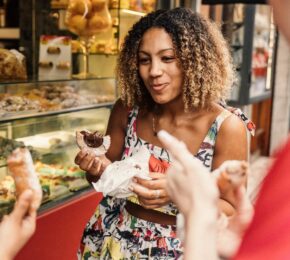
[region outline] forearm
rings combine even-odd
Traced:
[[[1,259],[2,260],[13,260],[14,257],[9,253],[7,251],[4,247],[3,249],[0,245]]]

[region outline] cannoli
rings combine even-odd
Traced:
[[[69,69],[70,67],[70,62],[60,62],[55,66],[59,69]]]
[[[97,156],[99,156],[105,154],[109,148],[111,141],[110,136],[104,136],[97,131],[93,132],[93,133],[86,130],[82,130],[84,131],[77,131],[76,134],[76,141],[80,149],[86,148],[85,149],[93,153]]]
[[[60,47],[54,46],[49,46],[47,49],[47,53],[52,54],[60,54],[61,52],[61,51]]]
[[[217,179],[217,184],[219,188],[221,191],[225,191],[238,187],[246,182],[245,181],[245,180],[248,173],[248,164],[246,161],[230,160],[229,161],[225,161],[219,168],[212,172],[213,176]]]
[[[40,67],[45,68],[52,68],[53,66],[53,62],[49,61],[40,61],[39,64]]]
[[[35,209],[38,209],[41,203],[42,197],[42,190],[40,185],[39,180],[36,174],[31,156],[29,150],[25,148],[17,148],[8,156],[7,163],[9,171],[15,182],[16,192],[18,198],[22,192],[27,189],[31,189],[34,193],[34,198],[31,207]]]

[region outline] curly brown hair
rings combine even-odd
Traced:
[[[141,79],[138,70],[138,50],[143,34],[149,29],[153,27],[162,28],[171,36],[176,56],[184,75],[183,96],[185,110],[192,109],[208,108],[212,102],[223,102],[227,98],[233,82],[234,76],[234,72],[231,57],[228,46],[219,29],[215,24],[198,14],[187,8],[176,8],[169,10],[158,10],[143,17],[134,25],[125,38],[118,60],[117,67],[117,78],[120,89],[121,98],[127,106],[138,106],[141,108],[151,108],[154,102]]]

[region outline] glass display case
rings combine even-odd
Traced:
[[[210,14],[211,18],[222,24],[222,30],[225,37],[228,41],[231,49],[234,64],[237,72],[236,74],[237,78],[230,97],[229,103],[236,106],[242,106],[258,102],[267,99],[271,98],[271,91],[273,83],[276,36],[276,30],[274,25],[271,7],[263,1],[237,1],[233,0],[223,1],[218,1],[204,0],[202,4],[210,5]]]
[[[6,157],[14,148],[24,146],[29,148],[34,159],[35,167],[43,189],[43,199],[44,209],[52,201],[58,201],[73,196],[89,186],[84,174],[74,163],[74,157],[78,151],[75,139],[75,131],[86,129],[92,131],[97,130],[104,134],[111,107],[116,97],[114,79],[90,79],[83,81],[56,81],[33,83],[1,84],[2,91],[0,100],[0,109],[1,113],[0,128],[0,210],[2,214],[9,212],[15,200],[15,192],[14,181],[9,175],[6,165]]]
[[[84,45],[77,35],[68,30],[66,19],[70,1],[60,0],[43,1],[29,0],[18,0],[17,4],[19,15],[19,22],[12,28],[0,28],[0,56],[9,58],[8,66],[0,60],[0,216],[10,211],[15,200],[15,190],[13,180],[9,175],[6,165],[6,157],[16,147],[28,147],[34,159],[35,167],[41,183],[44,196],[40,211],[57,206],[60,202],[65,203],[65,199],[74,197],[90,188],[83,172],[74,163],[74,158],[78,150],[75,141],[75,131],[83,129],[105,131],[111,108],[118,95],[114,73],[119,48],[126,33],[135,21],[155,7],[155,1],[127,1],[99,0],[93,2],[106,3],[111,17],[111,22],[109,28],[90,37],[90,43],[87,57],[89,64],[90,74],[83,77],[78,77],[86,65]],[[6,53],[12,45],[22,56],[22,60],[18,65],[19,59],[12,57],[15,53]],[[59,66],[54,73],[50,70],[55,66]],[[92,0],[76,0],[76,2],[89,2]],[[8,32],[18,32],[12,35]],[[56,40],[61,41],[58,46]],[[67,69],[66,73],[62,72]]]

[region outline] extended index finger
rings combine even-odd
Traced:
[[[193,158],[193,156],[188,150],[185,144],[174,137],[164,130],[160,130],[157,135],[159,139],[163,145],[165,149],[169,152],[172,157],[186,167],[189,167],[191,162]]]

